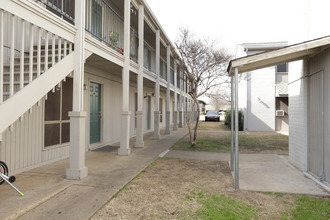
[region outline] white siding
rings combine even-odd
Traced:
[[[290,162],[303,171],[307,171],[307,154],[308,134],[307,125],[308,127],[307,118],[307,79],[299,79],[304,75],[302,69],[302,61],[297,61],[289,64],[289,113],[290,117],[289,122],[290,129],[289,142],[289,158]]]
[[[324,90],[323,88],[324,97],[323,101],[324,107],[324,113],[323,120],[324,128],[323,132],[324,140],[324,152],[321,150],[322,146],[320,147],[311,145],[314,144],[310,142],[311,146],[309,146],[311,151],[312,150],[314,154],[319,154],[313,157],[318,158],[314,160],[320,160],[324,159],[324,163],[325,179],[330,184],[330,135],[329,137],[330,129],[330,102],[329,98],[330,90],[330,61],[329,63],[330,57],[330,50],[328,49],[317,55],[310,60],[309,67],[310,74],[316,73],[322,71],[323,71],[323,80]],[[314,164],[319,163],[318,165],[322,168],[322,162],[318,161],[311,161],[313,159],[311,156],[310,162]],[[313,173],[318,176],[321,173]],[[312,99],[314,97],[309,97]],[[323,125],[318,125],[321,126]]]
[[[39,107],[37,103],[34,107],[33,105],[32,111],[25,113],[22,120],[18,120],[13,124],[12,131],[8,128],[3,134],[3,140],[0,144],[0,160],[6,162],[10,170],[11,174],[13,174],[24,171],[31,168],[52,162],[56,160],[64,158],[68,156],[68,145],[63,145],[56,147],[52,147],[44,149],[43,136],[43,131],[44,121],[43,123],[44,99]]]

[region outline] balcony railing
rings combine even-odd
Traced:
[[[124,32],[124,21],[123,17],[118,14],[106,1],[102,0],[86,0],[86,31],[99,40],[103,42],[110,47],[114,49],[123,55],[124,40],[123,36]]]
[[[34,0],[41,5],[42,5],[48,10],[65,20],[72,24],[74,24],[74,20],[75,14],[74,16],[75,6],[75,0]]]

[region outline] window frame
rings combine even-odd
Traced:
[[[62,142],[63,140],[63,133],[62,135],[63,128],[63,124],[69,124],[70,127],[70,118],[68,119],[63,119],[63,93],[63,82],[61,82],[59,87],[59,85],[58,85],[53,89],[57,90],[58,88],[60,92],[60,103],[59,101],[60,107],[60,113],[59,120],[50,120],[46,121],[46,105],[47,99],[44,99],[43,106],[44,107],[42,119],[43,121],[42,142],[43,150],[48,150],[65,146],[68,146],[70,143],[70,129],[69,132],[69,141],[67,142]],[[51,145],[46,146],[45,143],[46,137],[46,133],[45,128],[46,130],[46,125],[50,125],[52,124],[59,124],[59,144]],[[70,78],[72,81],[71,88],[73,89],[73,80],[74,79]],[[48,93],[52,93],[54,90],[53,90]],[[72,91],[72,97],[73,95],[73,90]]]

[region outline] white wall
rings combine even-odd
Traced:
[[[274,131],[275,129],[275,80],[275,67],[270,67],[250,72],[247,83],[247,93],[246,91],[247,99],[247,113],[246,124],[247,130],[252,131]]]
[[[289,93],[289,113],[290,117],[289,122],[290,129],[289,142],[289,161],[294,165],[303,171],[307,171],[307,155],[308,137],[307,127],[308,123],[307,116],[307,79],[300,79],[304,74],[302,69],[303,61],[298,61],[289,63],[289,87],[288,85]]]

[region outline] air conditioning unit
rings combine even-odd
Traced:
[[[285,115],[284,110],[276,110],[276,116],[284,116]]]

